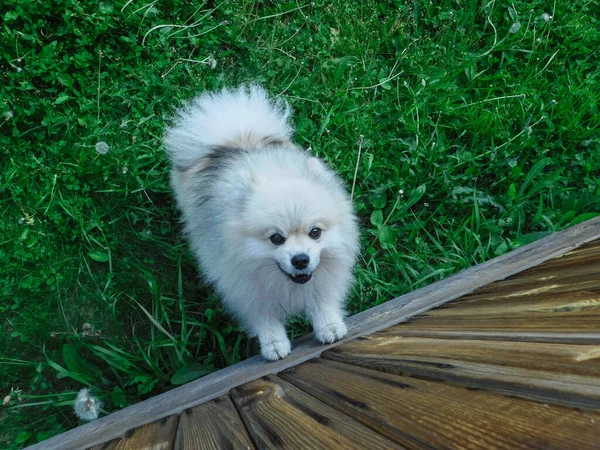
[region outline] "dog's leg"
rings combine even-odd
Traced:
[[[271,320],[264,320],[259,324],[251,325],[254,332],[258,337],[261,349],[261,353],[266,360],[273,361],[282,359],[289,355],[291,348],[291,344],[287,336],[284,323],[277,319],[273,319]]]
[[[308,311],[308,315],[313,326],[316,338],[321,342],[325,344],[332,343],[341,339],[347,334],[347,328],[343,320],[343,311],[337,302],[324,302],[315,305]]]

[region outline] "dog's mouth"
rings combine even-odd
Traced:
[[[287,274],[290,279],[294,282],[298,284],[303,284],[308,282],[312,277],[312,273],[307,273],[309,274],[303,274],[295,275]]]
[[[278,265],[278,266],[282,273],[286,275],[289,278],[295,283],[300,284],[304,284],[311,280],[312,276],[312,273],[309,273],[293,275],[284,270]]]

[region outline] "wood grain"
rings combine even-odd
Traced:
[[[446,448],[495,449],[600,449],[600,414],[530,401],[501,395],[483,390],[470,390],[445,383],[378,372],[358,367],[322,359],[316,359],[285,371],[281,376],[302,389],[402,445],[416,449]]]
[[[586,265],[591,261],[597,261],[600,257],[600,241],[592,241],[576,248],[546,262],[542,265],[538,265],[522,272],[527,273],[533,273],[559,267],[566,263],[573,266],[578,265]]]
[[[465,301],[479,298],[486,301],[494,301],[500,299],[519,297],[526,297],[536,295],[543,295],[563,293],[569,293],[587,290],[596,292],[600,291],[600,274],[591,274],[586,276],[580,276],[564,278],[541,280],[537,278],[516,278],[509,281],[498,282],[488,288],[479,290],[471,296],[465,299]]]
[[[111,441],[109,441],[89,448],[86,450],[114,450],[117,444],[119,443],[120,439],[115,439]]]
[[[503,295],[531,295],[528,293],[538,291],[542,292],[546,289],[556,292],[566,292],[583,289],[599,290],[598,283],[600,272],[600,255],[597,250],[595,255],[590,255],[585,258],[574,260],[570,258],[557,258],[546,262],[509,278],[489,284],[476,290],[472,296],[481,296],[491,293]]]
[[[188,409],[181,414],[174,449],[179,450],[218,450],[223,449],[250,450],[254,447],[236,410],[229,396],[222,396],[194,408]]]
[[[429,317],[474,316],[503,314],[502,315],[514,314],[525,315],[533,313],[578,312],[587,311],[600,316],[600,291],[582,291],[563,293],[548,292],[543,294],[524,296],[497,295],[492,297],[483,295],[467,296],[444,305],[436,309],[428,311],[424,314]]]
[[[258,448],[263,449],[277,448],[284,449],[396,449],[403,448],[381,436],[333,408],[325,404],[276,376],[267,376],[232,390],[232,396]]]
[[[114,450],[136,450],[149,449],[172,450],[178,423],[178,416],[173,415],[145,425],[141,427],[134,429],[128,431],[115,447]]]
[[[458,330],[471,331],[526,332],[581,333],[597,333],[600,325],[599,315],[592,311],[582,311],[580,312],[567,312],[519,314],[506,314],[469,316],[469,315],[441,317],[440,315],[424,314],[414,319],[409,323],[401,326],[403,331],[414,329],[422,331],[431,330],[460,331]]]
[[[571,345],[547,343],[463,340],[404,337],[397,327],[392,332],[382,332],[355,340],[325,352],[323,356],[344,354],[359,357],[385,358],[392,361],[424,359],[441,361],[448,359],[514,367],[590,377],[600,386],[600,345]]]
[[[554,343],[577,344],[600,344],[600,332],[580,333],[582,332],[563,332],[515,331],[475,331],[458,329],[458,330],[422,329],[417,326],[405,326],[402,330],[401,334],[406,337],[419,337],[447,339],[498,340],[520,342],[541,342]]]
[[[600,409],[600,346],[590,346],[517,342],[407,338],[394,333],[382,333],[358,339],[325,352],[322,356],[328,359],[391,373],[431,377],[471,387],[484,388],[503,393],[540,401],[583,408]]]
[[[586,243],[600,237],[600,217],[592,219],[491,260],[473,267],[433,284],[377,306],[347,319],[348,334],[344,341],[375,332],[404,321],[411,317],[469,293],[496,280],[501,280],[555,257],[565,254]],[[232,388],[270,373],[275,373],[317,356],[323,351],[339,344],[321,345],[314,340],[303,338],[300,344],[296,344],[291,354],[284,360],[266,364],[261,357],[257,356],[180,387],[94,421],[33,446],[31,450],[72,450],[94,445],[121,436],[126,430],[154,421],[171,414],[178,414],[186,409],[225,394]]]

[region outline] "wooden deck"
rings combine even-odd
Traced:
[[[600,239],[600,220],[595,219],[416,292],[422,295],[394,300],[395,304],[379,307],[377,322],[370,311],[349,319],[350,337],[343,343],[322,347],[304,339],[288,359],[277,363],[240,363],[242,372],[228,367],[225,378],[197,382],[184,401],[185,390],[162,394],[162,399],[178,398],[181,410],[165,401],[163,410],[147,415],[125,415],[122,411],[104,418],[100,428],[92,422],[63,439],[59,436],[31,448],[66,449],[262,449],[266,448],[311,449],[600,449]],[[118,422],[120,418],[131,424],[131,418],[154,417],[141,426],[124,429]]]

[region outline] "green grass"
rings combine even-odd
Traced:
[[[0,318],[0,398],[18,389],[0,410],[0,443],[6,448],[19,448],[79,425],[70,405],[79,389],[89,387],[103,400],[105,414],[257,353],[257,344],[247,339],[200,279],[193,259],[181,237],[161,142],[165,121],[176,106],[200,91],[256,80],[289,100],[294,108],[298,143],[327,160],[355,190],[354,201],[362,224],[362,253],[348,310],[356,313],[600,213],[600,60],[600,9],[595,2],[422,1],[212,2],[121,0],[115,2],[3,0],[0,36]],[[291,333],[294,337],[309,330],[304,320],[293,320]],[[99,141],[109,144],[108,154],[95,152]]]

